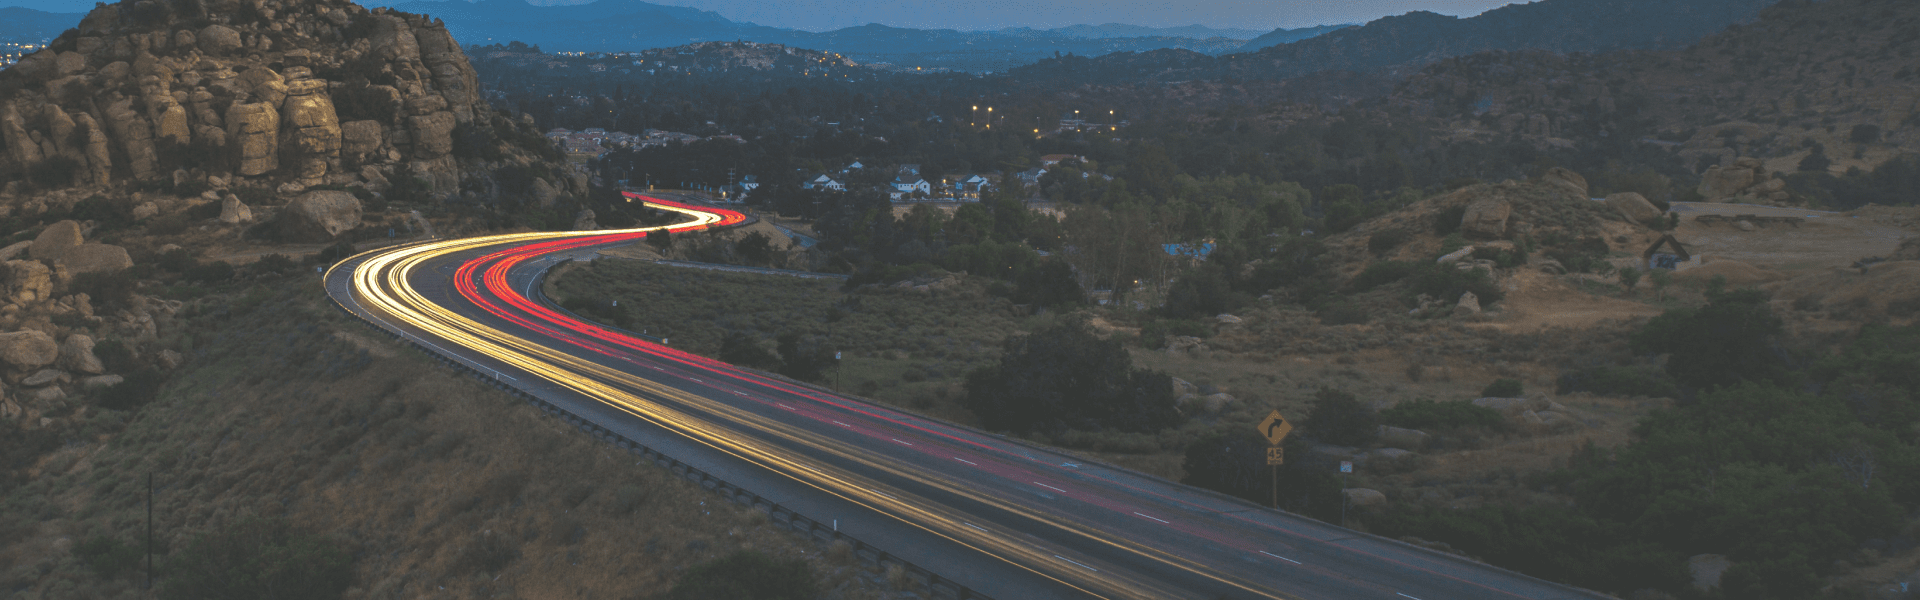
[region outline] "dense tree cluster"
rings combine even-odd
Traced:
[[[1099,339],[1083,324],[1071,323],[1008,339],[1000,363],[968,374],[964,404],[990,430],[1056,434],[1068,430],[1097,431],[1111,429],[1128,432],[1151,432],[1181,424],[1185,419],[1175,407],[1171,378],[1166,374],[1132,367],[1132,359],[1118,341]]]

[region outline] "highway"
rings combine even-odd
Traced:
[[[1104,465],[1083,463],[1068,455],[749,372],[555,312],[533,292],[547,269],[560,262],[643,239],[647,229],[612,231],[511,234],[426,242],[366,252],[342,261],[326,272],[326,290],[343,309],[429,352],[582,420],[582,426],[639,443],[838,532],[936,574],[961,595],[1008,599],[1024,598],[1591,599],[1608,596],[1564,586]],[[628,194],[650,205],[686,215],[675,231],[727,226],[741,221],[741,214]]]

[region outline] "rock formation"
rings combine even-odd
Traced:
[[[1737,158],[1731,167],[1711,166],[1702,176],[1702,181],[1696,190],[1707,202],[1729,202],[1748,203],[1781,202],[1789,200],[1792,196],[1786,189],[1786,182],[1767,172],[1759,158]]]
[[[287,208],[287,217],[294,228],[289,234],[298,238],[323,240],[332,238],[359,226],[362,212],[361,202],[349,192],[325,190],[307,192],[296,198]]]
[[[370,10],[343,0],[146,0],[99,5],[76,27],[1,75],[9,83],[0,94],[0,177],[30,173],[54,160],[72,172],[70,185],[106,187],[117,177],[155,181],[186,168],[194,180],[236,185],[247,181],[294,193],[319,184],[362,185],[378,190],[393,175],[427,179],[438,197],[454,193],[464,176],[483,176],[503,164],[456,156],[455,130],[472,128],[464,143],[492,143],[506,150],[504,161],[520,164],[538,162],[499,139],[526,139],[497,133],[498,129],[532,127],[493,112],[479,93],[478,79],[457,42],[439,21],[387,9]],[[567,193],[584,194],[572,180],[554,181]]]

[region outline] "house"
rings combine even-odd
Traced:
[[[864,169],[866,167],[860,161],[856,160],[841,170],[842,174],[852,171]]]
[[[1670,234],[1666,234],[1643,252],[1643,266],[1648,269],[1681,270],[1688,266],[1698,266],[1692,263],[1694,258],[1679,241]],[[1663,247],[1671,248],[1669,252],[1661,252]]]
[[[1038,180],[1048,171],[1044,168],[1034,168],[1016,173],[1016,178],[1025,184],[1037,184]]]
[[[816,177],[803,183],[801,188],[807,190],[822,189],[836,191],[845,191],[845,185],[841,182],[836,181],[826,174],[821,174]]]
[[[987,177],[977,174],[954,178],[953,191],[954,195],[964,197],[977,195],[992,188],[993,184]]]
[[[903,194],[912,194],[917,192],[923,195],[927,195],[931,194],[931,186],[926,180],[917,176],[907,176],[903,171],[902,175],[896,178],[892,183],[893,188]]]
[[[1070,154],[1051,154],[1040,157],[1041,162],[1043,167],[1050,167],[1067,160],[1073,160],[1081,162],[1085,162],[1084,157]]]

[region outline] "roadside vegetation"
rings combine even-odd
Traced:
[[[810,598],[828,589],[848,598],[875,598],[892,587],[883,576],[771,523],[763,513],[733,504],[652,465],[637,465],[627,456],[386,338],[334,309],[311,277],[263,275],[203,282],[162,335],[177,339],[190,356],[137,402],[121,400],[110,390],[82,400],[83,425],[10,473],[0,491],[0,586],[13,598],[135,598],[145,579],[147,477],[153,477],[156,586],[160,598],[346,598],[448,595],[463,597],[622,597],[663,593],[670,597]],[[745,595],[705,594],[717,580]],[[117,352],[102,343],[103,361]]]

